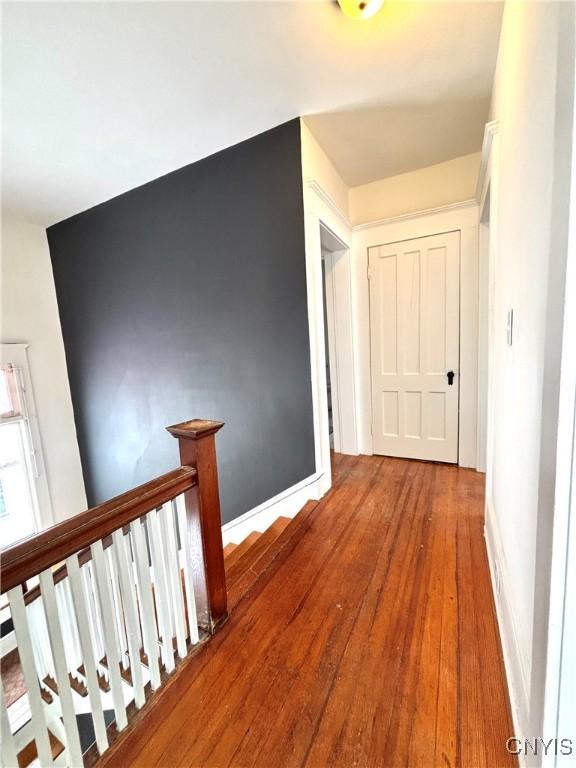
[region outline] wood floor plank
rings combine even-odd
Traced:
[[[284,768],[337,766],[478,768],[515,765],[504,744],[512,729],[483,536],[483,488],[481,475],[454,467],[388,458],[333,456],[334,487],[324,499],[302,511],[271,544],[267,559],[255,573],[256,580],[234,609],[228,623],[174,679],[159,706],[152,706],[144,725],[125,735],[102,765],[199,768]]]
[[[459,640],[458,677],[459,720],[458,727],[459,745],[458,749],[459,761],[462,765],[472,765],[478,768],[486,768],[486,750],[483,742],[489,737],[483,715],[481,651],[478,639],[474,585],[475,575],[473,567],[469,537],[470,533],[468,514],[464,513],[458,517],[457,528],[458,621]]]
[[[436,502],[445,520],[444,531],[444,546],[442,566],[441,642],[440,647],[440,673],[438,683],[437,712],[434,766],[452,768],[457,765],[458,724],[458,602],[456,564],[456,543],[458,508],[449,480],[443,472],[442,481],[435,486]]]
[[[418,674],[414,695],[415,707],[410,734],[407,763],[411,765],[426,765],[436,761],[436,746],[439,690],[444,671],[441,666],[442,656],[442,634],[444,573],[446,517],[442,504],[442,494],[441,487],[443,467],[435,467],[429,515],[424,524],[429,530],[428,546],[424,551],[424,577],[426,586],[424,602],[421,609],[424,613],[423,639],[417,664]],[[445,712],[449,724],[451,712]]]

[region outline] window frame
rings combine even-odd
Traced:
[[[34,396],[28,356],[29,345],[25,343],[0,343],[0,361],[3,366],[12,365],[18,369],[19,373],[23,410],[23,427],[29,483],[33,502],[35,523],[39,532],[55,524],[53,510],[51,501],[43,452],[37,412]]]

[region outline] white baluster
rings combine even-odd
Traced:
[[[148,553],[141,520],[131,522],[130,533],[133,544],[141,606],[140,615],[141,619],[145,652],[147,656],[152,689],[157,690],[160,685],[160,674],[158,662],[158,652],[157,633]]]
[[[106,565],[106,561],[101,540],[91,545],[91,550],[100,608],[104,641],[104,646],[106,654],[117,727],[119,731],[126,727],[127,721],[122,686],[122,681],[119,668],[120,662],[118,651],[118,642],[116,636],[116,628],[114,619],[110,578]]]
[[[1,717],[0,721],[2,766],[5,768],[18,768],[17,751],[9,720],[3,692],[3,688],[0,680],[0,699]]]
[[[171,599],[177,643],[178,656],[183,659],[187,653],[185,624],[184,619],[184,605],[182,591],[182,585],[174,522],[174,507],[171,501],[164,504],[159,514],[161,523],[165,562],[167,571],[167,582]]]
[[[185,502],[184,495],[180,494],[175,500],[182,557],[184,573],[187,613],[188,617],[189,635],[191,643],[195,644],[199,642],[198,624],[195,599],[194,586],[194,569],[193,558],[188,535],[187,534],[187,526]]]
[[[170,608],[166,585],[161,528],[156,510],[147,514],[149,537],[151,548],[156,604],[159,616],[159,622],[162,640],[162,658],[166,669],[169,673],[175,668],[170,615]]]
[[[79,638],[77,630],[70,586],[68,578],[65,578],[55,585],[55,589],[59,615],[61,619],[62,626],[67,630],[63,635],[64,646],[69,670],[74,674],[82,662],[82,656]]]
[[[23,595],[21,586],[19,585],[8,591],[11,615],[15,631],[22,670],[26,684],[38,757],[42,766],[52,766],[53,763],[44,710],[35,664]]]
[[[70,585],[73,607],[76,615],[83,666],[86,679],[97,746],[101,755],[108,748],[108,741],[97,675],[97,670],[90,633],[88,614],[80,569],[77,555],[75,554],[67,558],[66,563]]]
[[[95,576],[94,578],[92,563],[88,562],[80,568],[86,604],[88,608],[89,623],[95,658],[98,662],[105,654],[103,636],[102,623],[99,611],[99,602],[95,599],[96,593]]]
[[[140,655],[141,644],[135,586],[133,579],[133,572],[131,560],[128,555],[126,544],[126,537],[121,529],[112,533],[114,555],[119,576],[121,597],[124,610],[125,621],[130,659],[130,665],[134,695],[134,700],[137,707],[141,708],[145,702]]]
[[[69,751],[71,763],[74,767],[83,765],[82,753],[74,704],[68,674],[69,672],[65,654],[55,589],[52,572],[49,568],[40,574],[40,585],[45,611],[58,688],[58,693],[66,735],[66,746]]]
[[[115,622],[116,622],[116,635],[118,642],[118,648],[119,656],[123,669],[127,669],[129,664],[128,655],[128,647],[125,629],[124,614],[121,601],[119,583],[115,560],[113,556],[112,548],[110,547],[104,552],[108,562],[108,567],[111,580]]]
[[[39,680],[42,681],[48,676],[55,678],[55,673],[52,656],[50,650],[48,631],[42,599],[38,598],[26,606],[26,612],[37,672]]]

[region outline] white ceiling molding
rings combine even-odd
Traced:
[[[383,225],[397,222],[406,221],[436,214],[451,212],[477,205],[476,199],[472,198],[464,201],[452,203],[436,207],[414,212],[409,212],[392,217],[372,221],[363,223],[353,226],[353,231],[359,231],[366,230]]]
[[[417,211],[409,212],[395,216],[352,225],[347,217],[334,201],[318,180],[314,178],[307,178],[304,183],[305,187],[315,193],[327,206],[340,221],[353,232],[367,230],[376,227],[391,223],[411,220],[436,214],[445,213],[467,208],[478,205],[478,200],[474,198]]]

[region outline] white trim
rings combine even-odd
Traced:
[[[457,202],[418,211],[401,214],[395,216],[355,225],[353,227],[353,232],[366,230],[396,222],[411,221],[418,218],[455,211],[477,205],[476,199],[472,198],[459,202]]]
[[[491,504],[487,503],[485,519],[485,539],[500,638],[508,686],[508,690],[512,713],[514,734],[525,737],[525,726],[528,722],[529,704],[528,673],[522,662],[521,649],[515,629],[518,625],[513,612],[513,603],[508,592],[509,577],[497,521]],[[519,756],[520,765],[523,766],[523,757]]]
[[[497,120],[486,124],[485,128],[480,171],[477,190],[477,197],[479,205],[479,238],[488,236],[488,240],[479,251],[479,314],[478,318],[479,334],[479,362],[485,363],[486,371],[478,369],[478,418],[485,414],[486,425],[485,434],[486,446],[484,463],[482,459],[481,452],[477,451],[477,469],[486,472],[486,499],[492,497],[494,415],[493,395],[495,367],[494,318],[495,296],[495,278],[497,258],[498,206],[499,187],[498,180],[498,142],[499,124]],[[488,225],[482,221],[487,206],[487,195],[490,190],[488,218]],[[482,340],[488,353],[484,361],[480,347]],[[481,292],[484,292],[485,302],[480,301]],[[485,337],[480,331],[480,327],[486,331]],[[487,257],[488,263],[482,263]]]
[[[460,251],[461,310],[460,323],[460,397],[459,466],[476,468],[477,371],[478,343],[478,207],[476,201],[470,201],[465,203],[393,219],[354,232],[353,245],[354,285],[356,328],[357,370],[358,438],[359,452],[372,455],[372,416],[370,350],[369,286],[367,274],[368,249],[374,246],[454,231],[459,231],[461,240]]]
[[[488,362],[490,355],[488,336],[490,293],[489,283],[490,241],[490,217],[484,218],[485,212],[481,208],[479,226],[478,275],[478,375],[477,398],[477,453],[476,468],[478,472],[486,473],[487,465],[488,380],[489,376]]]
[[[494,120],[485,124],[482,148],[481,153],[481,161],[476,191],[476,200],[482,210],[486,192],[489,184],[489,173],[491,149],[494,137],[499,133],[499,120]]]
[[[324,336],[320,232],[313,213],[305,208],[305,246],[308,317],[310,344],[310,354],[315,460],[315,473],[323,476],[324,493],[331,487],[330,453],[325,362],[325,347]]]
[[[495,315],[496,289],[496,265],[498,261],[498,203],[500,191],[498,172],[498,139],[499,123],[495,120],[486,125],[486,131],[484,137],[483,150],[487,155],[483,154],[480,172],[480,215],[486,207],[486,198],[490,189],[490,214],[488,248],[481,254],[488,257],[486,284],[488,294],[485,298],[486,317],[478,317],[478,322],[486,323],[488,353],[486,362],[487,370],[486,392],[482,382],[478,381],[478,397],[485,399],[481,406],[485,408],[486,416],[486,499],[492,499],[492,490],[494,471],[494,378],[496,374]]]
[[[334,316],[335,346],[338,363],[337,373],[338,379],[340,442],[340,452],[353,455],[358,454],[355,366],[355,340],[352,287],[352,232],[346,216],[338,208],[319,182],[309,178],[304,185],[307,276],[311,346],[312,377],[316,384],[316,408],[315,437],[319,454],[316,470],[324,475],[321,482],[325,493],[331,486],[330,452],[326,385],[323,292],[321,261],[322,256],[321,225],[328,229],[344,246],[334,263],[333,284],[336,299],[334,303]]]
[[[320,499],[324,492],[320,485],[321,475],[314,474],[222,526],[223,544],[233,543],[238,544],[253,531],[263,532],[280,516],[292,518],[297,514],[308,501]]]
[[[332,424],[333,450],[341,453],[341,438],[339,392],[339,368],[336,341],[337,325],[336,327],[337,305],[335,294],[335,286],[334,271],[338,252],[323,250],[322,258],[324,265],[324,282],[327,331],[328,339],[328,347],[326,351],[329,359],[331,390]]]
[[[318,197],[328,208],[333,215],[338,219],[341,224],[349,230],[353,228],[346,214],[341,210],[333,199],[320,183],[317,179],[309,177],[304,182],[305,188],[315,193]]]

